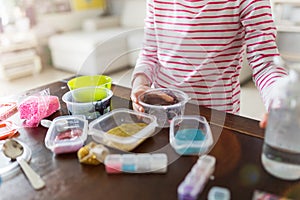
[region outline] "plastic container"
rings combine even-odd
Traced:
[[[159,88],[155,89],[151,89],[140,95],[138,98],[139,103],[142,105],[145,110],[145,112],[156,116],[157,118],[158,126],[161,127],[169,127],[170,125],[170,121],[176,116],[180,116],[184,114],[185,105],[190,99],[187,94],[179,90],[175,89],[162,88]],[[167,95],[168,99],[165,98]],[[170,99],[171,96],[171,101]]]
[[[77,116],[61,116],[54,119],[49,128],[46,135],[45,140],[45,146],[49,149],[56,154],[75,152],[81,148],[84,144],[87,138],[88,126],[88,122],[85,118],[85,116],[79,115]]]
[[[194,200],[198,199],[198,195],[201,193],[205,186],[209,178],[212,174],[213,173],[215,168],[216,158],[212,156],[206,155],[199,157],[199,158],[185,178],[180,184],[177,189],[178,197],[179,200]]]
[[[231,198],[230,190],[226,188],[222,187],[214,186],[209,190],[208,196],[208,200],[230,200]]]
[[[109,89],[111,89],[112,79],[111,77],[103,75],[95,75],[91,76],[87,75],[88,76],[80,76],[69,80],[67,84],[70,90],[78,89],[79,88],[83,87],[96,86],[103,87]]]
[[[201,116],[177,116],[172,119],[169,131],[169,137],[171,145],[178,154],[183,155],[202,155],[207,153],[213,143],[213,139],[210,127],[205,117]]]
[[[166,173],[167,171],[167,166],[168,162],[167,155],[162,153],[151,154],[145,153],[141,153],[139,154],[113,154],[107,155],[104,162],[106,170],[107,173],[112,174],[125,172],[128,173]]]
[[[90,87],[84,87],[77,89],[71,91],[72,97],[76,102],[84,103],[89,102],[98,101],[104,99],[110,94],[113,93],[109,90],[108,92],[107,89],[99,87],[92,86]]]
[[[62,100],[66,103],[69,113],[73,115],[85,115],[88,120],[91,120],[96,118],[110,111],[110,107],[111,99],[113,95],[112,91],[106,88],[86,87],[82,87],[84,88],[81,88],[69,91],[63,95]]]
[[[157,125],[156,121],[156,117],[145,113],[138,112],[124,108],[120,108],[111,111],[111,112],[104,115],[93,121],[89,125],[89,132],[92,136],[95,141],[106,145],[112,147],[125,151],[130,151],[136,147],[146,139],[152,136],[155,131]]]

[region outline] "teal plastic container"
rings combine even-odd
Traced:
[[[170,126],[169,133],[170,143],[173,148],[178,154],[183,155],[202,155],[208,153],[210,148],[213,143],[213,139],[210,127],[204,116],[177,116],[172,119]]]

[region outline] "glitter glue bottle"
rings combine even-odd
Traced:
[[[105,166],[106,172],[110,174],[123,173],[166,173],[168,160],[167,159],[167,155],[162,153],[149,154],[147,153],[140,153],[138,154],[111,154],[107,155],[104,162]]]
[[[215,157],[207,155],[202,155],[204,156],[199,157],[198,161],[196,162],[190,171],[186,176],[183,182],[181,182],[177,189],[178,197],[179,200],[196,200],[203,189],[210,176],[211,176],[214,171],[215,167],[216,160]]]

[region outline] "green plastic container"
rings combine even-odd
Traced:
[[[112,79],[111,77],[104,75],[95,75],[91,76],[80,76],[69,80],[67,84],[70,90],[72,90],[84,87],[95,86],[103,87],[109,89],[111,89]]]
[[[73,100],[77,101],[75,102],[80,102],[80,103],[97,101],[101,100],[107,97],[108,95],[108,93],[106,89],[102,87],[92,86],[88,87],[84,87],[75,89],[71,91],[70,91],[73,97]]]

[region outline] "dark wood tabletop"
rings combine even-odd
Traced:
[[[137,153],[154,152],[162,152],[168,155],[169,164],[167,174],[106,174],[104,164],[95,166],[80,164],[75,153],[55,155],[45,147],[44,141],[47,129],[40,126],[35,128],[21,128],[18,139],[28,145],[32,151],[30,165],[43,179],[46,183],[46,187],[38,191],[34,190],[21,172],[12,178],[3,182],[0,186],[0,200],[23,199],[35,199],[39,200],[50,199],[98,199],[126,199],[130,200],[137,199],[161,199],[165,200],[172,199],[177,199],[177,188],[198,158],[197,156],[179,156],[169,145],[169,128],[159,129],[153,137],[149,138],[131,152]],[[209,154],[216,157],[216,168],[213,175],[214,178],[209,180],[198,199],[207,199],[208,191],[214,186],[221,186],[230,190],[232,199],[244,200],[251,199],[255,190],[263,191],[280,196],[288,197],[292,199],[300,199],[300,181],[286,181],[275,178],[267,173],[262,166],[260,159],[263,144],[264,130],[259,128],[258,121],[206,108],[188,104],[185,111],[185,115],[203,115],[209,121],[215,141],[214,145]],[[111,109],[122,108],[131,108],[130,95],[130,89],[114,85],[112,89],[114,94],[111,104]],[[38,88],[40,89],[49,88],[51,94],[60,97],[69,90],[65,81],[60,81]],[[65,103],[61,101],[61,109],[47,119],[53,119],[58,116],[68,114]]]

